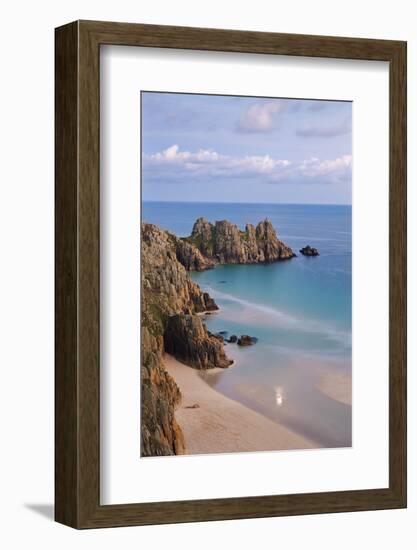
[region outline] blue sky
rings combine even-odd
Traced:
[[[352,106],[350,102],[324,101],[146,92],[142,92],[142,200],[182,201],[351,204],[351,183],[352,147],[351,126]]]

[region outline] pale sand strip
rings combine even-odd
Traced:
[[[199,376],[198,371],[179,362],[166,353],[164,360],[166,370],[175,380],[181,391],[183,398],[181,405],[176,411],[175,416],[184,434],[187,454],[199,454],[281,450],[314,448],[318,445],[239,403],[221,394],[212,388]],[[197,404],[197,408],[187,408]]]
[[[331,398],[346,405],[351,405],[352,401],[352,379],[350,375],[339,373],[325,373],[321,378],[316,388]]]

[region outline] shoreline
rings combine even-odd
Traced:
[[[173,378],[180,389],[183,400],[175,412],[175,417],[184,434],[186,450],[185,454],[202,454],[310,449],[320,447],[313,441],[308,439],[273,421],[240,403],[218,392],[207,384],[199,375],[199,371],[179,362],[172,355],[164,354],[164,368]]]
[[[320,380],[316,386],[317,389],[332,399],[340,403],[351,406],[352,404],[352,377],[349,375],[341,373],[326,373],[321,376]]]

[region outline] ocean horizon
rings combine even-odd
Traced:
[[[240,265],[221,265],[207,271],[190,273],[193,280],[214,298],[220,308],[219,312],[205,317],[206,328],[214,333],[222,332],[225,336],[247,334],[257,338],[257,344],[244,349],[230,343],[224,349],[235,362],[235,366],[222,370],[200,372],[207,383],[221,393],[313,440],[321,447],[351,447],[351,406],[334,399],[319,389],[321,381],[329,375],[351,376],[352,271],[351,204],[303,204],[228,202],[142,201],[142,221],[155,224],[181,237],[190,235],[195,220],[202,216],[212,223],[218,220],[227,220],[243,229],[248,222],[256,226],[263,219],[271,220],[279,238],[292,248],[298,257],[289,260],[268,264]],[[307,258],[298,252],[306,244],[318,248],[321,256]]]

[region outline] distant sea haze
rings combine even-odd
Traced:
[[[329,374],[351,375],[351,326],[352,318],[351,265],[352,261],[351,222],[351,205],[296,205],[274,204],[162,202],[142,202],[142,220],[155,224],[180,236],[188,236],[197,217],[205,217],[209,222],[225,219],[244,229],[246,222],[255,225],[266,218],[271,221],[280,239],[290,246],[299,257],[290,260],[264,265],[223,265],[211,270],[192,274],[192,278],[215,299],[220,308],[219,313],[206,318],[207,328],[213,332],[225,331],[229,334],[248,334],[259,339],[257,344],[249,348],[239,348],[233,344],[226,344],[225,352],[236,361],[236,366],[219,373],[202,373],[207,382],[222,393],[308,437],[324,447],[351,446],[351,406],[331,398],[317,389],[321,378]],[[320,256],[312,258],[299,255],[299,249],[308,244],[319,249]]]

